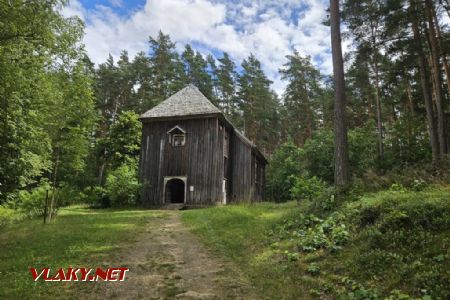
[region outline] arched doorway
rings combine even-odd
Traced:
[[[165,187],[165,202],[168,203],[184,203],[185,201],[185,183],[182,179],[178,178],[174,178],[167,181]]]

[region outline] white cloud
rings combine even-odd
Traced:
[[[123,5],[123,1],[121,0],[109,0],[109,3],[114,7],[122,7]]]
[[[110,52],[116,59],[122,50],[127,50],[131,56],[148,49],[148,37],[156,35],[159,30],[170,35],[173,41],[177,42],[179,50],[187,43],[201,44],[204,48],[228,52],[237,64],[253,52],[261,62],[264,70],[270,79],[274,82],[273,87],[277,93],[281,94],[285,85],[279,78],[278,70],[285,62],[285,56],[295,49],[304,55],[309,55],[318,59],[313,62],[325,73],[331,73],[331,59],[329,51],[329,28],[321,24],[326,16],[327,1],[322,0],[277,0],[243,1],[236,3],[224,0],[217,1],[205,0],[170,0],[158,1],[148,0],[144,6],[124,16],[120,15],[111,8],[100,5],[88,10],[83,7],[78,0],[71,0],[68,6],[63,9],[64,16],[77,15],[86,22],[86,34],[84,40],[88,54],[95,63],[104,62]],[[119,0],[109,0],[112,7],[123,6],[123,2]],[[292,18],[297,14],[297,20]]]

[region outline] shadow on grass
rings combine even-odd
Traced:
[[[122,247],[135,240],[137,235],[145,223],[155,218],[164,216],[163,212],[135,209],[116,210],[110,209],[91,209],[80,207],[70,207],[61,210],[58,216],[51,223],[44,226],[41,220],[29,220],[7,227],[0,235],[0,299],[25,298],[44,298],[50,296],[61,296],[70,284],[64,282],[48,283],[41,281],[33,282],[29,268],[49,268],[56,270],[60,268],[77,267],[105,267],[104,262]],[[84,282],[79,284],[89,284]]]

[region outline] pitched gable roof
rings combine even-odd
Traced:
[[[221,111],[210,102],[194,85],[190,84],[153,108],[141,115],[141,119],[150,118],[162,118],[166,117],[189,116],[194,115],[217,114],[221,114]]]
[[[167,118],[189,116],[214,115],[219,115],[222,120],[232,128],[238,138],[252,148],[260,156],[267,162],[267,160],[263,154],[263,153],[258,150],[255,144],[251,141],[233,125],[220,110],[209,101],[198,89],[195,85],[190,84],[140,116],[141,119],[163,118]]]

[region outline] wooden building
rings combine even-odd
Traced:
[[[139,172],[140,181],[144,186],[141,196],[142,203],[146,206],[158,206],[173,203],[183,203],[188,206],[204,206],[243,201],[258,201],[263,199],[266,159],[253,143],[237,130],[213,104],[193,85],[189,85],[155,107],[141,115],[143,126]]]

